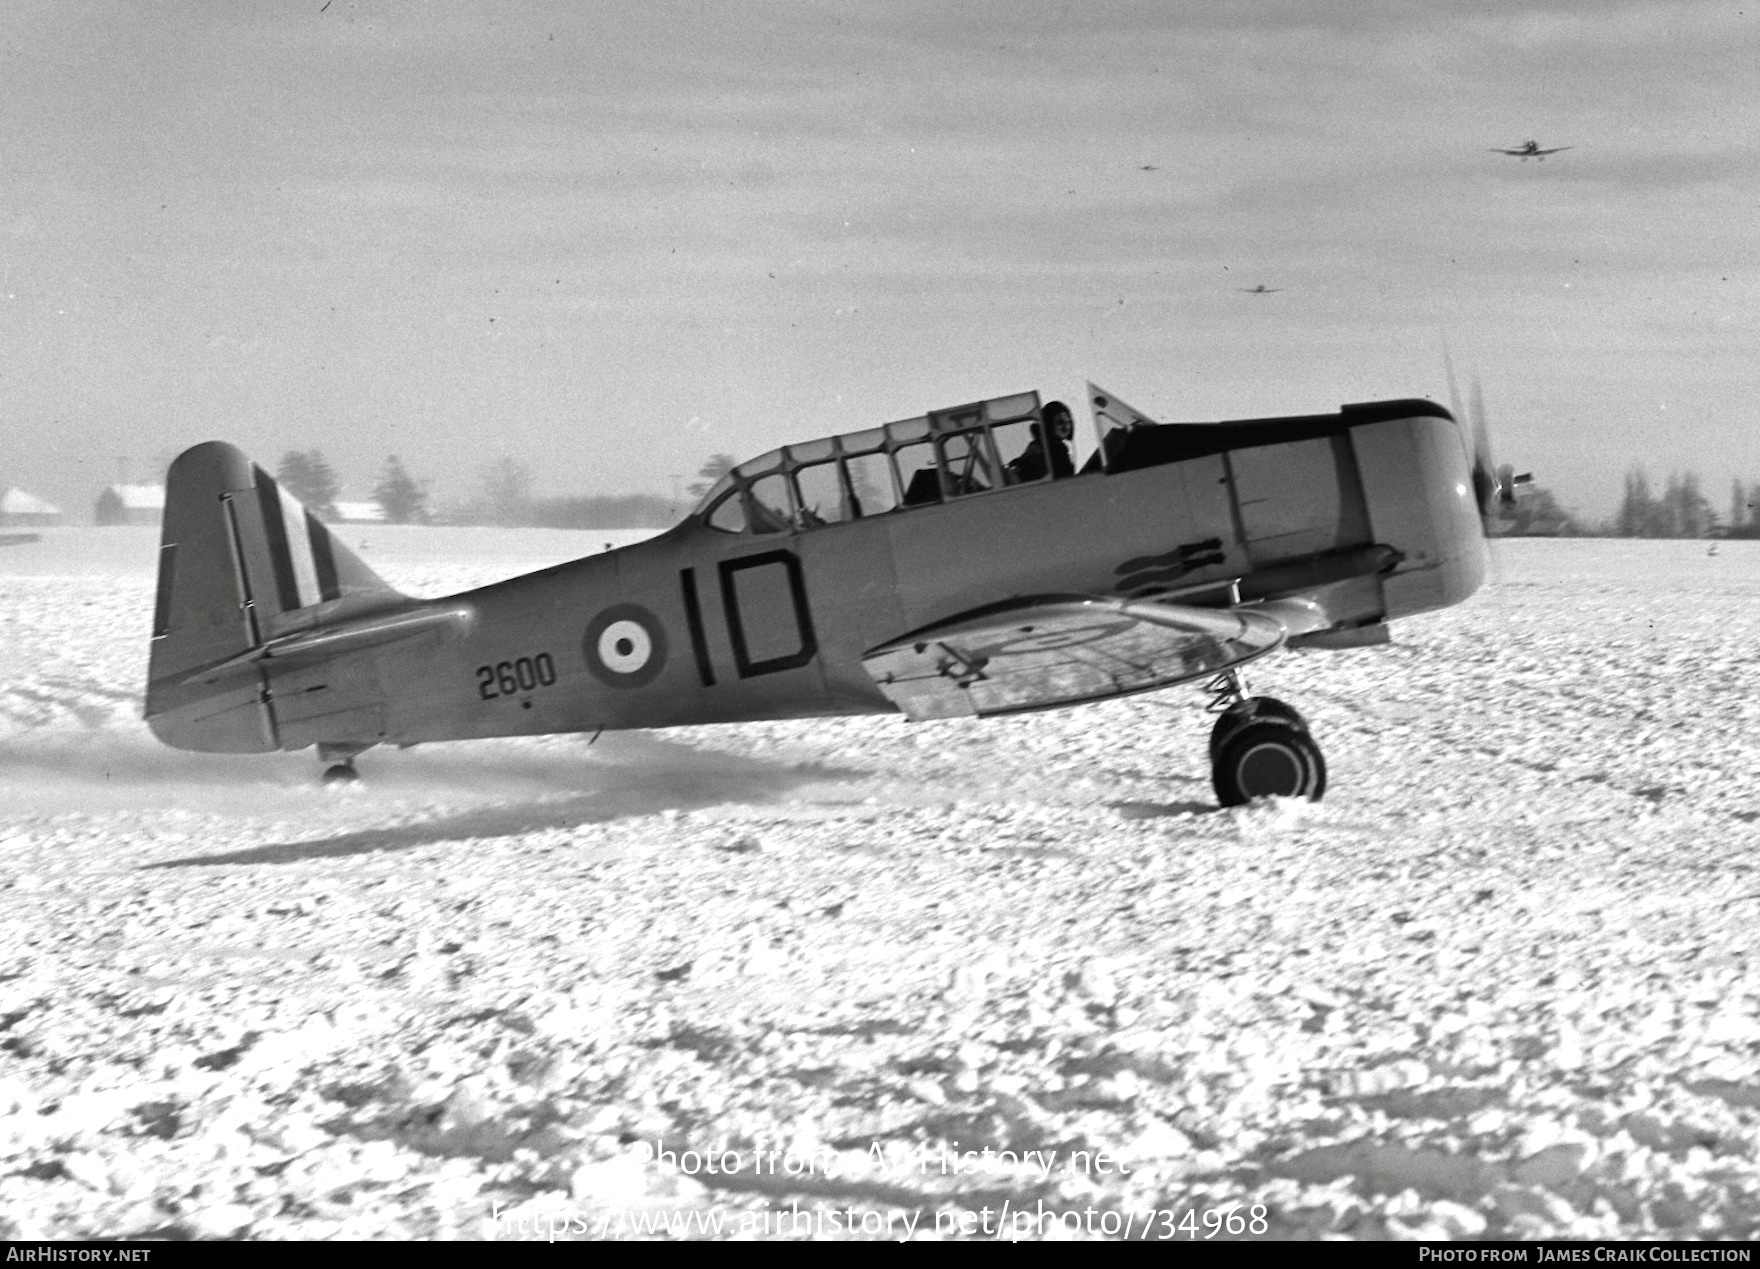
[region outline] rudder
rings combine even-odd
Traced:
[[[271,640],[331,621],[407,602],[342,544],[267,472],[232,445],[210,441],[187,450],[174,461],[168,473],[146,703],[147,721],[160,739],[176,747],[208,752],[265,752],[280,747],[267,679],[260,671],[203,675],[235,664]]]

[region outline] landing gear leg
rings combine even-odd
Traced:
[[[1327,782],[1324,758],[1309,732],[1307,722],[1295,708],[1275,698],[1250,696],[1243,674],[1231,667],[1210,682],[1211,710],[1219,714],[1210,739],[1213,785],[1221,806],[1241,805],[1261,797],[1276,796],[1321,799]]]

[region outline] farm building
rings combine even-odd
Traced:
[[[53,526],[62,523],[63,514],[60,508],[13,486],[0,495],[0,526]]]
[[[332,504],[335,512],[333,523],[381,523],[385,521],[385,513],[380,504],[374,501],[348,501],[338,500]]]
[[[97,525],[152,525],[160,522],[164,508],[166,490],[160,485],[114,484],[103,489],[96,502],[94,517]]]

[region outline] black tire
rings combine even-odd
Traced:
[[[1219,803],[1225,807],[1245,804],[1257,798],[1270,796],[1303,797],[1318,802],[1325,791],[1327,773],[1322,753],[1306,729],[1277,718],[1258,719],[1239,726],[1223,740],[1213,760],[1213,784]]]
[[[1258,720],[1279,720],[1304,732],[1308,731],[1307,721],[1295,708],[1276,698],[1266,697],[1251,697],[1236,703],[1218,717],[1210,737],[1210,756],[1214,766],[1223,745],[1231,734],[1240,727]]]
[[[322,779],[323,784],[327,786],[345,785],[352,784],[358,781],[360,777],[354,766],[348,763],[339,763],[329,767],[323,772]]]

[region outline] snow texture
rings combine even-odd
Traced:
[[[1008,1237],[1753,1237],[1760,1228],[1760,995],[1753,964],[1760,809],[1760,543],[1515,541],[1496,544],[1496,582],[1467,606],[1400,624],[1392,648],[1283,654],[1255,669],[1253,684],[1306,712],[1331,766],[1327,800],[1217,810],[1209,784],[1202,698],[1189,689],[1001,721],[906,722],[889,717],[460,744],[366,754],[360,787],[323,790],[310,754],[216,758],[160,748],[139,719],[152,599],[152,529],[59,529],[0,552],[0,1237],[400,1238],[955,1237],[981,1222]],[[373,528],[345,535],[394,584],[437,595],[589,552],[626,535]]]

